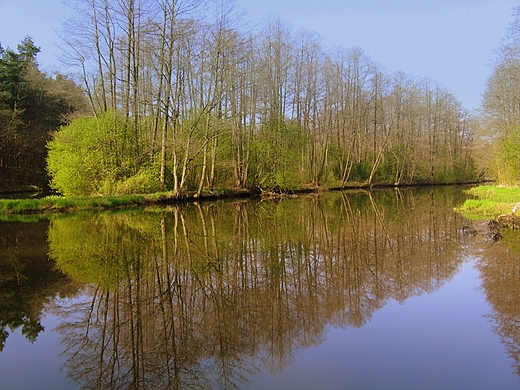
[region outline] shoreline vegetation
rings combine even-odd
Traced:
[[[516,230],[520,227],[520,187],[509,187],[498,185],[483,185],[471,188],[465,192],[474,197],[465,201],[463,205],[455,210],[470,220],[489,220],[487,225],[490,233],[497,240],[501,238],[505,229]]]
[[[0,199],[0,216],[6,216],[20,214],[39,214],[68,213],[84,211],[97,211],[126,208],[133,208],[177,204],[184,202],[206,201],[221,199],[244,198],[275,199],[282,199],[299,194],[346,190],[362,190],[392,188],[419,187],[426,187],[444,185],[474,185],[478,183],[461,183],[445,184],[433,183],[398,185],[387,183],[377,183],[370,185],[363,183],[352,183],[344,188],[310,187],[303,187],[294,190],[274,189],[225,189],[210,191],[204,191],[199,195],[194,191],[188,191],[177,194],[171,191],[146,194],[84,196],[80,197],[55,195],[41,197],[8,198]],[[6,192],[2,195],[14,194]]]
[[[153,1],[142,20],[139,4],[115,2],[109,13],[104,2],[93,0],[70,19],[70,45],[65,49],[72,74],[47,74],[39,69],[37,58],[40,49],[28,35],[15,50],[0,48],[0,181],[3,190],[32,185],[64,194],[20,199],[0,199],[0,219],[15,214],[28,216],[173,204],[181,202],[241,197],[283,198],[297,193],[380,188],[418,187],[471,184],[467,202],[455,210],[470,219],[499,219],[516,222],[516,210],[520,208],[520,189],[488,185],[486,178],[494,177],[498,183],[519,183],[520,115],[509,107],[518,107],[520,35],[520,6],[500,47],[483,98],[481,115],[470,113],[452,93],[430,78],[416,78],[401,72],[389,73],[359,47],[325,48],[318,35],[296,32],[281,20],[271,20],[257,30],[242,31],[229,15],[240,16],[233,7],[200,1],[188,11]]]

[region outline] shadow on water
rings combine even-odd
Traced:
[[[128,213],[69,216],[51,219],[49,231],[50,256],[62,272],[85,286],[79,299],[58,309],[63,321],[58,329],[62,337],[68,375],[77,383],[96,388],[232,388],[246,386],[249,375],[260,370],[279,371],[292,362],[296,350],[322,343],[327,325],[362,327],[390,298],[402,302],[412,296],[433,292],[453,277],[460,265],[461,218],[452,212],[456,191],[406,191],[332,193],[321,197],[307,196],[283,201],[255,202],[247,201],[195,204],[159,210],[153,213]]]

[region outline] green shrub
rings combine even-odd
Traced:
[[[129,194],[136,193],[141,194],[152,193],[161,191],[160,173],[158,170],[148,169],[144,169],[139,171],[136,175],[129,177],[126,181],[122,182],[118,188],[118,193],[124,193]]]
[[[104,192],[109,193],[117,182],[125,180],[130,177],[135,169],[135,151],[131,132],[127,127],[124,119],[116,112],[110,111],[95,117],[76,119],[66,126],[61,127],[55,134],[53,139],[48,144],[47,168],[51,178],[51,187],[67,196],[78,196],[95,194]]]

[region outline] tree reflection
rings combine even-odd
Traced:
[[[7,222],[0,222],[0,352],[4,348],[9,332],[21,327],[21,332],[30,342],[34,342],[38,336],[44,329],[39,320],[44,306],[52,300],[58,294],[63,296],[75,292],[76,288],[71,284],[69,279],[54,268],[54,263],[47,258],[47,233],[48,222],[41,221],[33,223]]]
[[[264,368],[277,372],[292,362],[295,350],[321,344],[327,325],[360,327],[391,298],[403,303],[410,296],[432,292],[452,277],[460,264],[458,216],[451,212],[453,201],[451,193],[409,191],[387,192],[332,193],[322,197],[311,196],[281,201],[257,202],[247,201],[195,204],[149,213],[105,214],[54,219],[49,232],[50,253],[62,270],[80,281],[89,283],[78,302],[62,309],[65,320],[60,327],[70,377],[87,388],[241,388],[252,373]]]
[[[513,361],[513,369],[516,375],[520,375],[520,264],[519,260],[520,252],[520,232],[516,230],[505,230],[501,241],[497,243],[492,242],[479,246],[486,249],[480,253],[480,259],[477,266],[481,273],[482,287],[492,308],[492,312],[489,316],[493,330],[500,338],[507,350],[509,356]]]

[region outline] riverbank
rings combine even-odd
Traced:
[[[171,192],[165,192],[161,193],[103,196],[67,197],[54,195],[37,198],[9,199],[0,199],[0,215],[64,213],[82,211],[91,211],[172,204],[183,202],[236,198],[256,197],[268,199],[284,198],[291,195],[307,193],[317,193],[335,190],[366,190],[374,188],[407,187],[420,187],[426,185],[394,185],[387,183],[378,183],[370,186],[365,183],[352,183],[344,188],[306,187],[294,190],[272,189],[268,190],[256,189],[252,190],[246,189],[225,189],[213,191],[204,191],[199,195],[195,191],[178,194]],[[427,184],[427,186],[435,186],[435,184]]]
[[[476,220],[497,219],[499,216],[512,214],[512,210],[520,200],[520,187],[506,187],[495,185],[484,185],[468,189],[466,192],[475,198],[466,200],[464,204],[456,210],[469,219]],[[518,214],[520,217],[520,210]]]
[[[212,199],[242,197],[248,197],[252,195],[251,191],[247,190],[221,190],[219,191],[206,192],[197,197],[195,193],[185,193],[178,195],[169,192],[149,194],[106,196],[66,197],[54,195],[41,198],[11,199],[0,199],[0,214],[24,214],[47,213],[62,213],[80,211],[90,211],[134,207],[140,207],[158,205],[205,199],[209,200]]]

